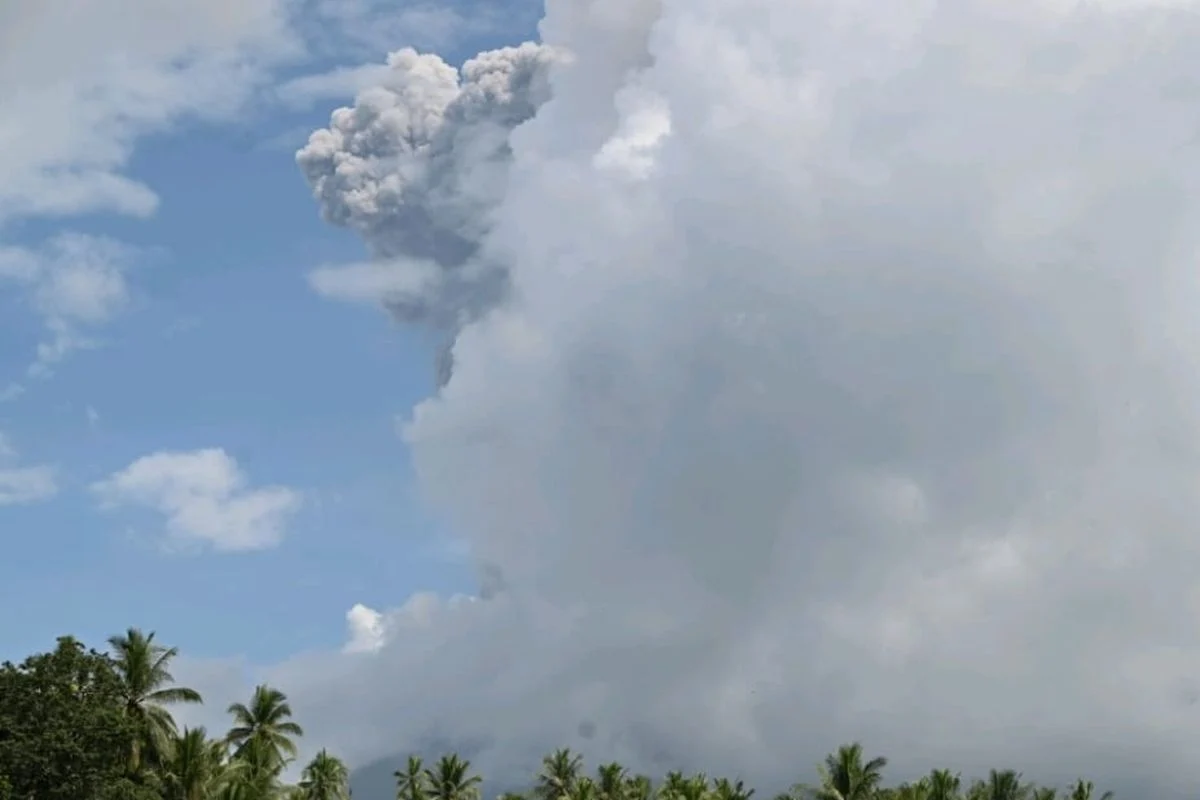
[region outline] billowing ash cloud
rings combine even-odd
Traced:
[[[480,242],[489,227],[489,212],[504,195],[510,152],[508,137],[513,128],[527,120],[548,97],[547,68],[555,60],[552,50],[539,44],[528,43],[481,54],[463,65],[461,73],[437,56],[406,49],[390,54],[384,82],[358,94],[354,106],[334,111],[329,128],[315,132],[296,156],[328,222],[357,231],[368,245],[374,264],[319,270],[313,281],[318,290],[333,296],[360,300],[365,288],[401,319],[451,331],[501,300],[508,284],[503,263],[478,257]]]
[[[541,29],[546,42],[574,55],[548,72],[552,96],[525,125],[537,102],[491,100],[524,92],[463,90],[437,60],[400,54],[394,83],[363,95],[302,156],[329,218],[361,231],[379,257],[438,263],[441,284],[471,263],[504,270],[505,299],[457,333],[454,375],[405,430],[423,486],[504,586],[490,598],[387,626],[390,642],[373,654],[289,663],[271,673],[293,689],[312,734],[360,760],[415,746],[429,736],[484,743],[478,766],[503,773],[553,745],[583,744],[592,755],[740,773],[766,786],[808,777],[820,754],[851,737],[893,757],[897,778],[941,763],[968,771],[1012,765],[1043,781],[1087,775],[1130,796],[1184,797],[1200,780],[1191,749],[1200,732],[1196,695],[1200,664],[1200,492],[1200,280],[1200,86],[1194,74],[1200,31],[1194,2],[1019,0],[669,0],[551,0]],[[541,74],[542,57],[529,47],[495,59]],[[461,159],[463,140],[497,157]]]

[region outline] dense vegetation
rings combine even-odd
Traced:
[[[258,685],[248,703],[229,706],[233,726],[224,735],[211,738],[203,728],[178,728],[169,707],[203,700],[193,689],[176,686],[169,669],[177,650],[157,644],[153,635],[132,628],[123,635],[111,637],[107,654],[88,649],[71,637],[60,638],[54,651],[28,657],[19,666],[6,661],[0,668],[0,800],[348,800],[348,771],[341,761],[323,750],[305,766],[296,785],[284,784],[283,775],[296,756],[296,739],[303,735],[283,692],[266,685]]]
[[[342,761],[323,750],[304,766],[296,785],[285,784],[283,776],[297,756],[296,740],[303,735],[283,692],[266,685],[258,685],[248,703],[230,705],[231,727],[224,735],[211,738],[203,728],[177,728],[169,706],[202,701],[197,691],[175,685],[168,667],[178,650],[158,645],[153,636],[132,628],[123,635],[110,638],[107,654],[88,649],[72,638],[63,637],[53,651],[0,666],[0,800],[350,800],[349,775]],[[1097,794],[1091,782],[1080,780],[1065,789],[1035,786],[1011,770],[993,770],[986,778],[967,782],[949,770],[935,770],[920,780],[889,788],[883,785],[884,758],[867,758],[858,743],[842,746],[818,767],[816,783],[797,785],[774,800],[1111,800],[1111,793]],[[741,781],[673,772],[657,783],[616,763],[601,765],[593,775],[586,772],[579,756],[564,748],[546,757],[529,793],[502,795],[498,800],[750,800],[755,793]],[[472,772],[469,762],[452,753],[428,766],[415,755],[396,773],[395,800],[481,800],[481,778]]]
[[[816,783],[795,785],[773,800],[1112,800],[1112,793],[1097,794],[1092,783],[1081,779],[1065,790],[1038,786],[1024,781],[1019,773],[1011,770],[992,770],[987,778],[966,782],[956,773],[941,768],[918,780],[891,787],[883,785],[883,771],[888,761],[882,757],[867,759],[860,743],[843,745],[818,766]],[[499,800],[750,800],[756,792],[738,780],[670,772],[656,785],[648,776],[632,775],[619,763],[601,765],[592,777],[584,772],[580,757],[564,749],[546,757],[530,796],[507,794]],[[448,768],[444,758],[434,770],[425,770],[424,783],[414,783],[421,761],[410,758],[407,769],[396,773],[398,784],[397,800],[466,800],[474,789],[465,764],[459,763],[466,792],[462,794],[447,794],[443,788],[446,773],[461,774]]]

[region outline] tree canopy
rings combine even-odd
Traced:
[[[199,692],[176,684],[168,667],[178,651],[157,642],[154,634],[132,628],[110,639],[107,653],[90,649],[71,637],[60,638],[53,650],[0,666],[0,800],[351,800],[348,765],[324,748],[305,764],[296,762],[304,733],[283,691],[266,684],[257,686],[246,702],[229,705],[230,727],[224,734],[211,735],[203,728],[178,728],[170,709],[180,703],[202,703]],[[885,781],[888,759],[868,753],[860,742],[840,746],[812,770],[815,781],[797,783],[774,800],[1112,800],[1083,778],[1066,787],[1037,786],[1012,769],[993,769],[986,776],[966,781],[951,769],[937,768],[917,779],[889,786]],[[752,800],[756,792],[739,778],[669,772],[659,780],[633,772],[620,763],[602,764],[591,774],[581,755],[565,748],[547,754],[530,780],[527,794],[506,792],[497,800]],[[428,762],[415,755],[395,765],[395,788],[384,795],[357,800],[480,800],[484,797],[482,778],[461,755],[450,753]]]
[[[0,664],[0,800],[349,800],[348,771],[344,763],[324,749],[302,770],[299,782],[291,786],[283,779],[297,752],[296,740],[304,731],[293,721],[285,693],[269,686],[259,686],[247,703],[230,706],[231,730],[213,738],[202,728],[178,729],[170,709],[174,704],[203,702],[198,691],[176,685],[168,667],[178,651],[155,642],[155,634],[132,629],[110,639],[108,653],[89,649],[71,637],[60,638],[54,650],[29,657],[19,664]]]
[[[53,651],[29,657],[18,666],[6,661],[0,668],[0,773],[13,800],[85,800],[107,796],[125,775],[128,755],[136,734],[136,723],[123,712],[123,686],[110,658],[64,636]]]

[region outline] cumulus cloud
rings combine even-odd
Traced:
[[[382,615],[377,611],[361,604],[356,604],[346,613],[346,619],[349,632],[349,638],[343,649],[346,653],[365,652],[372,652],[377,650],[383,645]]]
[[[1011,764],[1046,782],[1087,774],[1124,796],[1187,797],[1200,778],[1189,751],[1200,730],[1194,699],[1200,666],[1197,524],[1200,520],[1200,316],[1200,156],[1194,55],[1200,47],[1200,18],[1193,2],[735,0],[549,2],[542,37],[574,57],[549,68],[549,99],[505,140],[481,194],[476,181],[424,185],[410,205],[411,176],[437,172],[412,156],[443,122],[413,109],[445,108],[457,95],[451,71],[409,53],[394,85],[366,92],[300,155],[329,220],[357,229],[382,257],[434,257],[443,252],[502,271],[506,291],[455,335],[453,375],[404,430],[422,485],[500,588],[487,600],[445,609],[432,625],[387,632],[387,643],[366,657],[296,660],[271,671],[291,688],[310,735],[359,762],[440,739],[479,744],[476,764],[493,775],[531,767],[538,753],[564,743],[644,769],[701,767],[775,786],[806,777],[820,754],[853,737],[892,757],[897,778],[943,764],[969,772]]]
[[[477,598],[465,595],[453,595],[447,599],[431,592],[419,592],[409,597],[400,607],[381,612],[359,603],[354,605],[346,614],[348,637],[342,652],[352,653],[376,652],[390,639],[400,632],[431,628],[461,607],[476,602]]]
[[[0,10],[0,103],[7,110],[0,131],[0,218],[108,210],[144,216],[154,210],[158,199],[151,189],[121,173],[136,138],[188,117],[219,117],[236,112],[274,66],[298,54],[298,44],[287,24],[287,4],[281,0],[189,0],[171,5],[169,12],[156,0],[102,0],[81,5],[67,0],[14,0]]]
[[[306,107],[319,100],[334,98],[340,99],[381,83],[389,73],[389,67],[385,64],[367,64],[351,67],[338,67],[326,72],[304,75],[290,80],[277,88],[276,92],[280,100],[287,105],[298,108]],[[306,138],[309,131],[305,130]]]
[[[125,173],[137,138],[165,130],[182,121],[226,119],[238,113],[278,66],[302,54],[303,48],[288,22],[289,0],[182,0],[167,7],[155,0],[98,0],[82,4],[65,0],[7,0],[0,9],[0,106],[6,110],[0,125],[0,290],[13,281],[33,286],[33,303],[47,324],[50,335],[40,346],[29,374],[44,378],[68,352],[96,344],[84,331],[108,320],[128,299],[124,273],[130,251],[111,240],[68,234],[29,248],[15,246],[13,221],[35,217],[59,217],[103,211],[146,217],[156,210],[159,199],[152,189]],[[14,379],[0,390],[0,402],[20,397],[25,385]]]
[[[59,492],[53,468],[46,466],[33,466],[31,467],[0,467],[0,506],[24,505],[49,499]]]
[[[529,119],[548,96],[547,69],[556,59],[554,49],[529,42],[520,46],[483,53],[456,69],[437,56],[404,49],[389,55],[386,69],[354,73],[356,81],[366,76],[378,82],[358,93],[354,106],[335,110],[329,128],[315,132],[296,156],[328,222],[354,230],[363,237],[375,262],[369,266],[324,267],[311,280],[325,295],[358,300],[372,294],[400,319],[452,332],[502,299],[508,283],[503,261],[480,256],[479,245],[490,226],[489,212],[503,196],[510,157],[508,136],[514,127]]]
[[[214,550],[228,552],[258,550],[276,546],[283,540],[287,525],[301,504],[301,493],[283,486],[252,487],[247,477],[235,460],[222,449],[204,449],[188,452],[160,452],[145,456],[91,487],[102,506],[109,508],[131,506],[155,511],[166,517],[166,532],[172,545],[187,547],[206,546]]]
[[[14,284],[26,290],[32,308],[43,321],[49,337],[39,345],[30,372],[35,375],[45,375],[71,351],[96,344],[88,334],[108,322],[128,304],[131,297],[126,277],[139,255],[135,249],[108,238],[64,232],[37,249],[10,247],[0,248],[0,283]]]
[[[56,495],[58,491],[55,469],[46,465],[28,466],[20,465],[18,461],[18,453],[7,435],[0,431],[0,507],[30,504],[48,499]]]
[[[309,282],[313,289],[326,297],[347,302],[373,304],[397,302],[425,293],[433,283],[439,280],[439,268],[431,262],[415,263],[408,262],[373,261],[317,268],[309,274]]]

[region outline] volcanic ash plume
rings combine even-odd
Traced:
[[[1200,486],[1200,283],[1200,84],[1194,74],[1200,31],[1194,3],[962,0],[950,4],[909,0],[550,0],[541,32],[547,45],[482,56],[463,82],[433,57],[397,54],[395,83],[364,93],[300,154],[329,220],[360,230],[374,252],[423,289],[390,301],[402,316],[455,329],[454,374],[405,429],[424,488],[505,586],[491,599],[447,609],[421,630],[402,626],[364,668],[388,685],[387,703],[342,689],[337,706],[397,746],[429,732],[486,743],[479,766],[515,764],[586,729],[589,754],[739,773],[769,786],[806,778],[820,754],[854,737],[912,770],[1017,766],[1044,781],[1084,775],[1140,796],[1174,797],[1200,779],[1189,750],[1200,732],[1200,714],[1187,703],[1200,670],[1198,604]]]
[[[543,45],[529,44],[484,53],[464,64],[461,73],[438,57],[405,49],[390,55],[388,82],[361,92],[353,107],[337,109],[328,128],[315,132],[296,156],[328,222],[357,231],[367,244],[374,264],[324,272],[318,280],[330,294],[351,294],[366,287],[402,320],[453,329],[468,318],[497,303],[507,284],[503,265],[478,258],[480,240],[488,228],[487,215],[504,194],[510,151],[507,138],[514,127],[530,119],[549,94],[545,75],[554,53]]]

